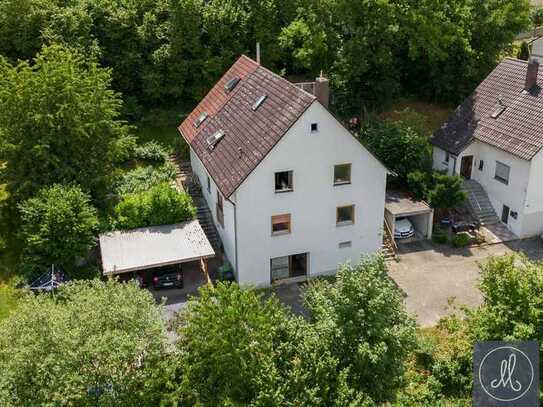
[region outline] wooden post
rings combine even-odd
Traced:
[[[200,264],[201,270],[208,284],[213,285],[213,284],[208,272],[208,262],[206,258],[201,258],[200,260]]]

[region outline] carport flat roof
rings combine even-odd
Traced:
[[[202,228],[197,220],[171,225],[154,226],[124,231],[116,231],[100,235],[100,245],[103,269],[104,274],[114,274],[139,270],[155,267],[183,263],[200,259],[214,257],[215,253]]]
[[[425,201],[416,200],[408,191],[394,190],[387,190],[386,195],[385,209],[393,215],[396,216],[405,216],[429,213],[433,212],[432,209]]]

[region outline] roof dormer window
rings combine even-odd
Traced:
[[[199,128],[200,125],[207,119],[208,115],[206,112],[202,112],[194,122],[194,126],[195,128]]]
[[[253,104],[252,109],[254,111],[256,111],[264,102],[267,98],[267,95],[262,95],[262,96],[258,98],[256,102]]]
[[[224,131],[220,130],[208,137],[207,138],[206,140],[208,149],[213,150],[219,141],[223,138],[225,134]]]
[[[225,84],[224,88],[226,92],[226,93],[230,93],[236,86],[239,82],[240,81],[240,77],[238,76],[236,76],[232,78]]]

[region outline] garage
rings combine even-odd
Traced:
[[[431,239],[433,227],[433,209],[425,202],[421,200],[416,200],[408,191],[396,190],[387,190],[385,206],[385,221],[387,229],[394,235],[394,238],[397,243],[423,239]]]
[[[123,231],[114,231],[100,235],[100,245],[103,273],[107,276],[116,276],[121,280],[137,280],[140,286],[153,289],[162,288],[180,289],[186,291],[194,291],[199,286],[211,281],[208,269],[208,260],[214,257],[215,253],[202,228],[197,220],[193,220],[177,224],[147,227]]]

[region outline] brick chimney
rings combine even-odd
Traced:
[[[534,58],[530,58],[529,62],[528,62],[526,78],[525,85],[525,90],[531,90],[537,83],[538,72],[539,68],[539,64],[538,60]]]
[[[329,104],[329,97],[330,91],[329,80],[323,76],[321,71],[320,77],[316,78],[314,86],[314,94],[319,102],[325,107],[328,108]]]

